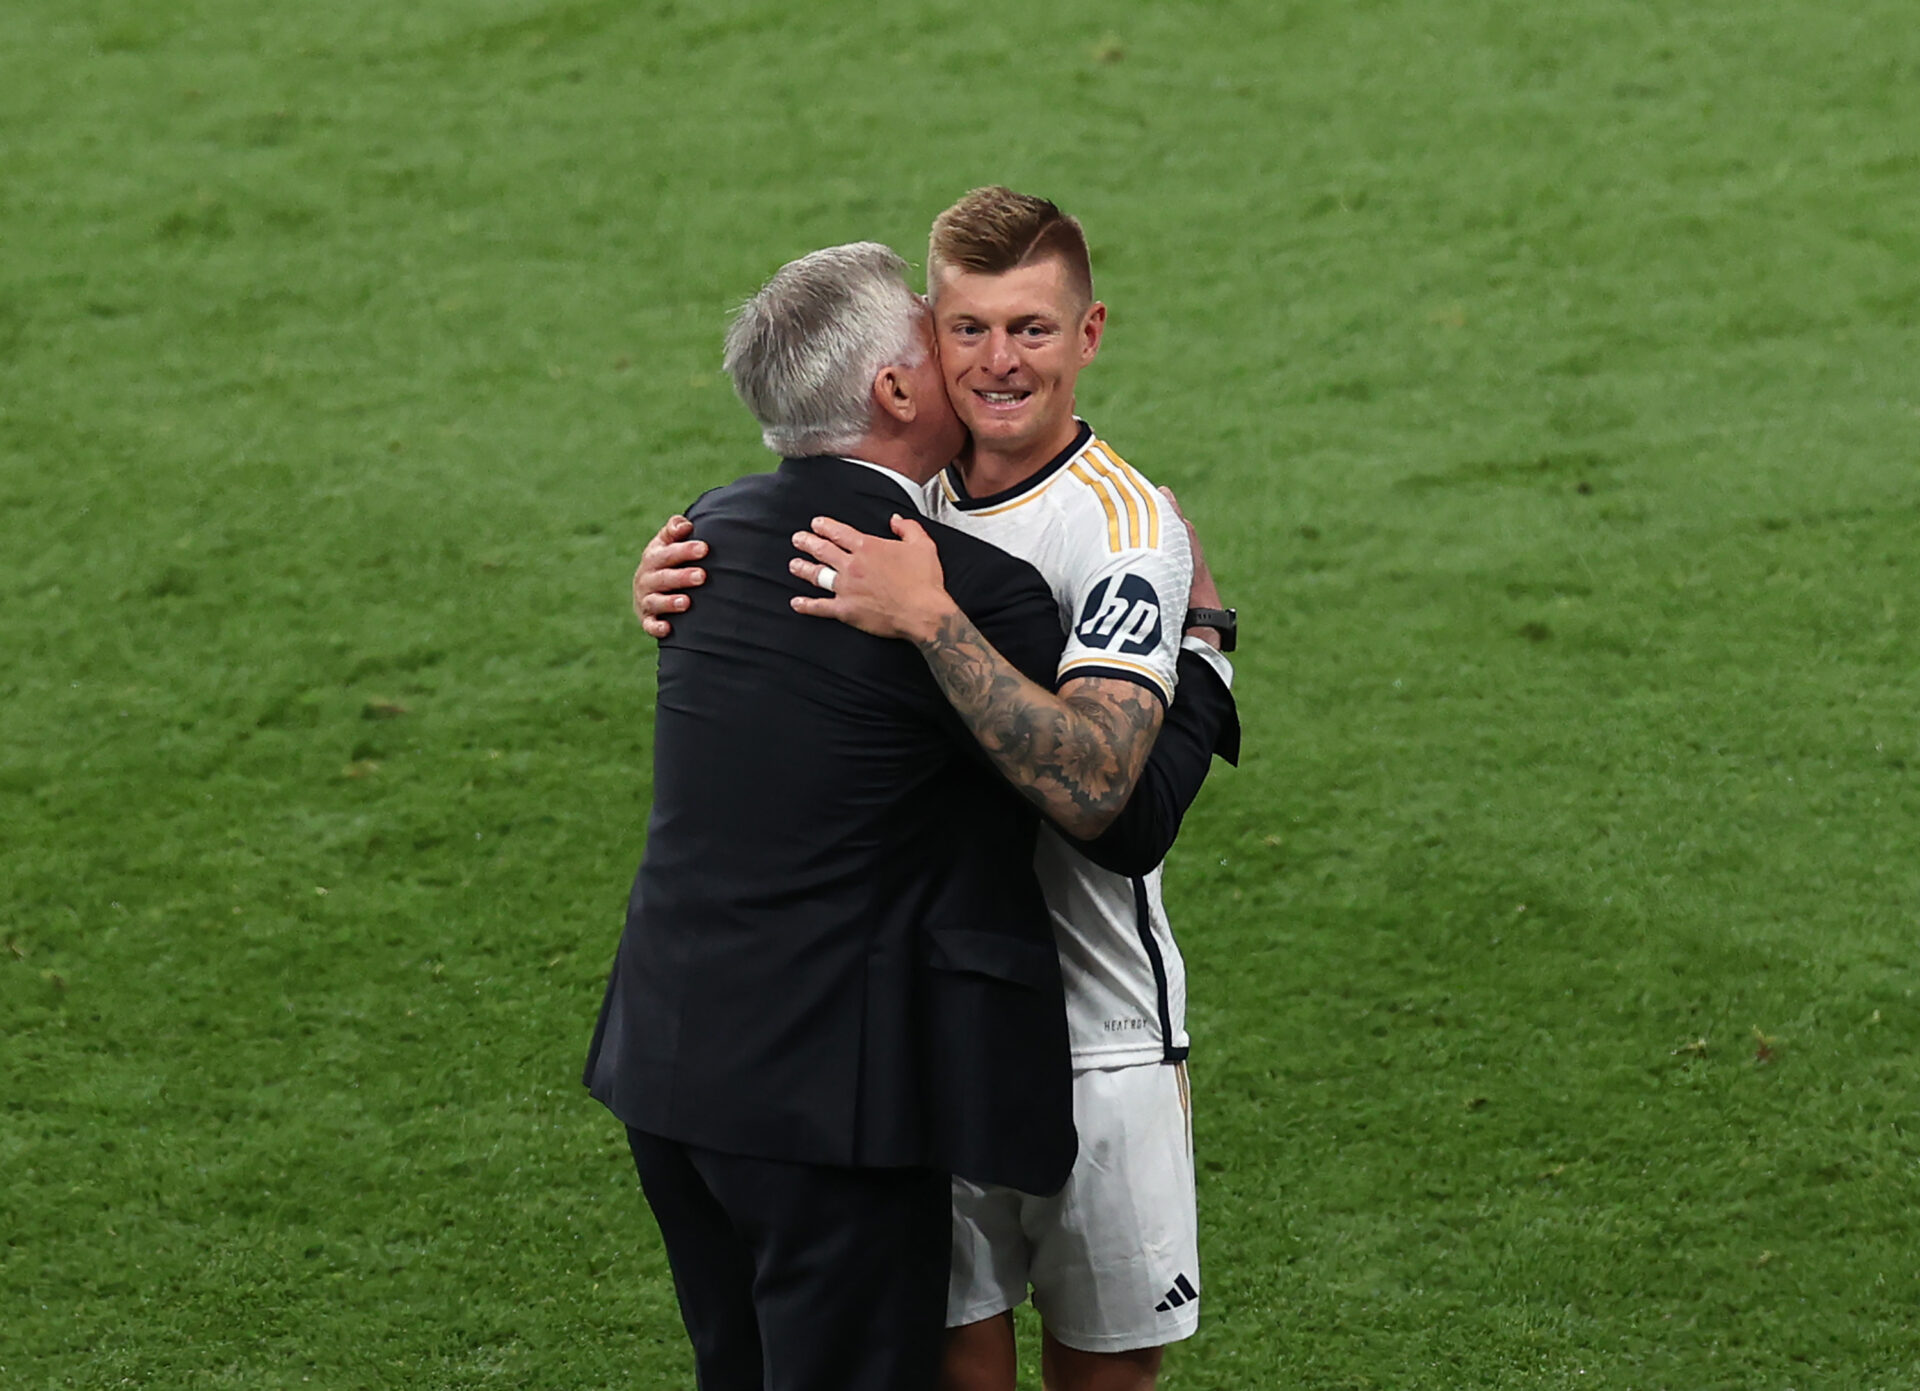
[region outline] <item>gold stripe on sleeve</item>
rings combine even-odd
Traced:
[[[1093,475],[1082,461],[1077,461],[1069,466],[1070,471],[1093,491],[1099,499],[1107,515],[1109,531],[1110,550],[1116,553],[1122,550],[1118,512],[1105,484]]]
[[[1090,449],[1086,457],[1093,469],[1109,481],[1125,507],[1128,519],[1128,545],[1136,549],[1141,547],[1144,534],[1136,493],[1129,483],[1098,450]]]
[[[1136,481],[1148,503],[1149,530],[1148,547],[1157,551],[1160,545],[1160,521],[1159,508],[1163,500],[1143,476],[1122,462],[1122,466]]]
[[[1090,445],[1112,469],[1115,475],[1128,481],[1142,500],[1147,520],[1145,544],[1147,548],[1158,550],[1160,543],[1160,520],[1158,508],[1159,497],[1147,480],[1129,465],[1102,441],[1095,441]]]

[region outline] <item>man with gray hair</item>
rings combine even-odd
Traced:
[[[660,647],[652,809],[645,852],[584,1074],[589,1090],[625,1124],[645,1193],[659,1223],[704,1391],[925,1391],[937,1377],[947,1290],[950,1174],[1045,1194],[1062,1186],[1075,1156],[1065,1012],[1049,917],[1032,869],[1037,812],[994,771],[913,647],[800,616],[791,604],[807,590],[788,571],[792,537],[825,513],[877,535],[919,506],[919,488],[955,455],[962,437],[933,353],[927,314],[893,251],[869,242],[820,251],[785,266],[739,313],[726,339],[726,367],[781,465],[708,492],[687,513],[714,550],[700,604]],[[1001,653],[1036,680],[1051,680],[1063,646],[1052,592],[1030,564],[931,521],[948,591]]]

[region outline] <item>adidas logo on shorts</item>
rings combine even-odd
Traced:
[[[1177,1309],[1198,1298],[1198,1294],[1183,1272],[1177,1275],[1174,1286],[1160,1303],[1155,1306],[1157,1312],[1167,1312]]]

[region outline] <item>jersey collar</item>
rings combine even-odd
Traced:
[[[1016,500],[1047,482],[1080,452],[1093,438],[1091,427],[1083,420],[1077,420],[1077,431],[1069,445],[1025,480],[999,492],[979,498],[969,496],[957,465],[949,465],[944,475],[946,490],[951,503],[962,512],[999,505]]]

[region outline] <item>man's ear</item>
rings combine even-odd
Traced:
[[[877,372],[873,383],[872,396],[879,409],[888,417],[903,424],[911,423],[917,417],[918,405],[901,370],[896,366],[885,366]]]
[[[1107,311],[1103,302],[1095,301],[1086,312],[1080,328],[1080,363],[1083,367],[1092,361],[1097,354],[1103,337]]]

